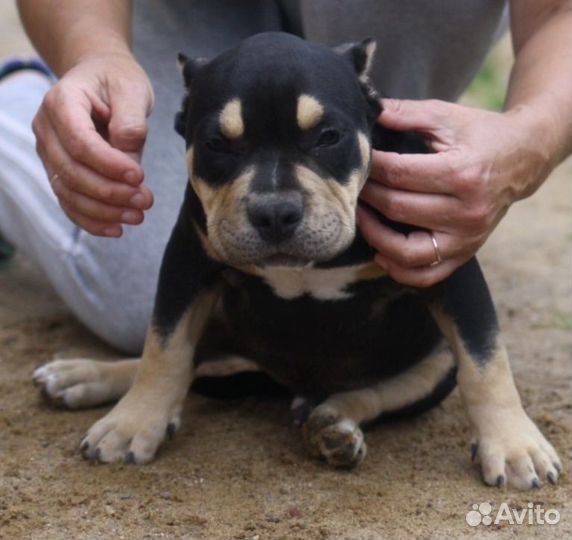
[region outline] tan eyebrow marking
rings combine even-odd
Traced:
[[[245,129],[242,114],[242,107],[240,99],[236,98],[226,103],[219,116],[220,127],[223,134],[230,139],[236,139],[242,137],[244,134]]]
[[[317,99],[307,94],[303,94],[299,96],[297,104],[297,123],[301,130],[307,130],[316,126],[321,120],[324,114],[324,107]]]

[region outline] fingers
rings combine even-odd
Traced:
[[[464,209],[456,198],[444,195],[433,195],[390,189],[369,180],[360,193],[360,198],[389,219],[401,223],[408,223],[423,228],[447,231],[449,226],[454,226],[457,230],[465,219]],[[414,224],[410,221],[414,219]]]
[[[119,182],[108,179],[82,164],[72,159],[66,152],[56,137],[45,137],[42,141],[38,140],[37,147],[38,153],[44,162],[49,164],[50,171],[55,171],[50,176],[57,174],[61,182],[70,190],[84,195],[109,205],[130,207],[141,210],[145,210],[151,207],[153,200],[152,194],[144,184],[134,187],[123,182]]]
[[[454,171],[450,156],[444,153],[426,154],[401,154],[373,150],[370,177],[374,180],[388,187],[410,191],[425,193],[452,194],[455,192],[455,185],[451,183],[449,179]]]
[[[443,117],[446,112],[447,105],[438,100],[412,100],[382,99],[383,110],[378,121],[382,125],[390,129],[402,131],[430,132],[438,128],[442,123]]]
[[[373,213],[363,208],[358,208],[358,221],[361,232],[368,243],[378,252],[373,260],[394,280],[405,285],[417,287],[429,287],[446,278],[469,259],[476,249],[472,244],[474,239],[462,241],[458,238],[451,235],[437,232],[433,233],[442,260],[438,264],[432,265],[438,260],[436,251],[431,238],[431,233],[427,231],[415,231],[406,236],[397,232],[381,223]]]
[[[150,111],[151,103],[146,100],[142,94],[150,90],[146,88],[110,88],[111,119],[108,126],[110,143],[114,147],[136,157],[141,155],[147,134],[147,117]]]
[[[72,208],[78,213],[88,218],[104,223],[123,223],[135,225],[143,221],[143,212],[136,209],[105,204],[70,189],[63,183],[58,174],[54,174],[51,179],[52,187],[61,202],[65,204],[67,208]]]
[[[92,118],[94,110],[94,98],[75,88],[70,88],[62,81],[49,92],[44,100],[38,121],[33,123],[37,138],[42,138],[42,123],[48,125],[52,133],[58,139],[68,155],[74,160],[97,172],[107,178],[132,184],[137,186],[143,179],[143,170],[137,162],[120,150],[112,147],[97,131]]]
[[[377,254],[374,258],[374,262],[388,274],[393,280],[404,285],[419,288],[428,288],[442,281],[448,277],[458,268],[468,260],[459,258],[448,259],[437,265],[417,268],[409,268],[400,266],[385,258]]]
[[[123,233],[123,228],[120,224],[114,223],[107,223],[87,217],[77,211],[71,206],[60,200],[60,205],[70,220],[84,230],[96,236],[115,238],[121,237]]]
[[[381,223],[377,217],[367,210],[360,208],[358,212],[360,229],[368,244],[381,254],[382,252],[384,258],[389,259],[402,266],[413,267],[430,266],[437,258],[430,234],[426,231],[415,231],[406,236]],[[441,257],[452,255],[448,235],[437,234],[435,236],[438,242]]]
[[[152,92],[149,86],[141,82],[132,84],[131,92],[121,89],[113,89],[105,77],[107,87],[103,87],[94,72],[80,77],[71,75],[59,82],[47,95],[33,123],[38,152],[48,173],[54,191],[63,209],[73,222],[94,235],[118,237],[122,235],[122,224],[137,225],[144,220],[143,212],[153,204],[153,195],[143,183],[143,171],[139,163],[146,135],[146,118],[152,103]],[[130,96],[130,100],[115,95]],[[142,90],[137,95],[136,88]]]

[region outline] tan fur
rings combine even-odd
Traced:
[[[369,169],[371,158],[371,146],[368,137],[362,132],[358,130],[357,135],[361,158],[362,163],[359,171],[362,176],[362,183],[359,187],[361,188],[367,179],[367,174],[365,174]]]
[[[247,223],[247,218],[243,206],[243,202],[249,192],[250,184],[255,174],[255,169],[251,167],[244,171],[233,181],[225,184],[217,189],[210,188],[205,181],[197,177],[193,177],[193,186],[197,186],[197,194],[203,204],[207,218],[208,241],[217,255],[217,260],[224,256],[224,247],[219,238],[219,228],[222,222],[226,222],[234,228],[244,227]]]
[[[235,98],[228,102],[223,108],[219,116],[220,127],[223,134],[229,139],[238,139],[244,135],[245,128],[242,113],[242,104],[239,98]]]
[[[454,364],[450,351],[443,347],[406,372],[367,388],[332,395],[316,409],[315,414],[331,414],[348,419],[358,424],[372,420],[381,414],[400,409],[418,401],[429,395],[450,370]]]
[[[367,56],[366,64],[363,71],[359,76],[360,81],[364,83],[369,83],[369,75],[377,47],[377,44],[374,40],[367,45],[366,50],[366,58]]]
[[[319,124],[323,117],[324,113],[324,106],[314,97],[307,94],[303,94],[299,96],[297,103],[297,121],[299,128],[303,131],[311,129]]]
[[[195,377],[220,377],[233,375],[238,373],[260,371],[260,368],[256,362],[239,356],[230,355],[220,359],[206,361],[200,364],[197,368],[195,373]]]
[[[311,195],[310,204],[313,210],[317,213],[321,215],[331,212],[332,207],[342,209],[338,213],[339,217],[353,233],[354,227],[354,209],[356,204],[356,200],[352,200],[352,188],[345,187],[341,185],[334,179],[323,179],[312,170],[302,165],[295,165],[295,174],[303,189]],[[350,181],[350,185],[354,183]]]
[[[303,432],[308,448],[313,455],[326,459],[331,465],[343,467],[355,467],[363,461],[367,450],[360,424],[376,418],[382,413],[400,409],[427,396],[454,365],[451,356],[447,351],[441,350],[436,352],[406,372],[367,388],[332,395],[315,409],[304,426]]]
[[[362,281],[378,279],[387,275],[387,273],[376,264],[373,261],[359,266],[359,267],[356,271],[355,275],[358,281]]]
[[[193,176],[194,156],[194,146],[190,145],[187,150],[186,153],[186,161],[188,176],[189,180],[191,180]]]
[[[453,320],[437,307],[431,312],[454,351],[458,366],[457,378],[460,391],[468,416],[474,430],[474,441],[478,443],[477,452],[481,465],[485,482],[491,485],[507,482],[520,489],[530,489],[534,483],[546,481],[550,473],[554,479],[559,476],[554,464],[561,466],[560,461],[554,449],[527,415],[522,406],[512,375],[506,350],[498,337],[490,356],[484,363],[471,357]]]
[[[99,459],[106,462],[123,461],[131,451],[138,463],[150,462],[164,437],[169,424],[176,426],[180,423],[180,417],[184,400],[192,379],[192,358],[197,344],[218,297],[218,291],[203,291],[194,300],[191,306],[180,319],[175,328],[165,340],[158,335],[152,323],[147,335],[142,359],[136,374],[132,387],[111,412],[92,426],[82,444],[86,446],[89,457],[94,457],[97,448]]]

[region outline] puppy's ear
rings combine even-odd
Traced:
[[[182,53],[178,53],[177,60],[178,66],[183,78],[185,87],[190,88],[192,81],[195,77],[198,72],[208,63],[208,60],[204,58],[197,58],[191,59]]]
[[[182,104],[181,110],[175,115],[174,127],[176,132],[185,138],[185,130],[187,111],[189,106],[190,92],[190,88],[193,80],[197,74],[208,62],[208,60],[203,58],[190,59],[182,53],[179,53],[177,57],[178,66],[183,78],[186,91]]]
[[[348,59],[352,65],[359,79],[364,82],[367,80],[375,53],[377,44],[372,38],[367,38],[359,42],[345,43],[334,48],[334,51]]]
[[[372,84],[369,75],[376,49],[376,42],[370,38],[366,38],[360,42],[348,43],[340,45],[334,48],[335,51],[350,62],[354,69],[358,78],[363,95],[367,105],[367,118],[372,128],[382,111],[381,97]]]

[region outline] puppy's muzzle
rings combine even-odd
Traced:
[[[276,244],[290,239],[303,219],[304,211],[304,205],[302,195],[297,192],[281,192],[283,193],[253,194],[249,197],[246,207],[248,219],[263,241]]]

